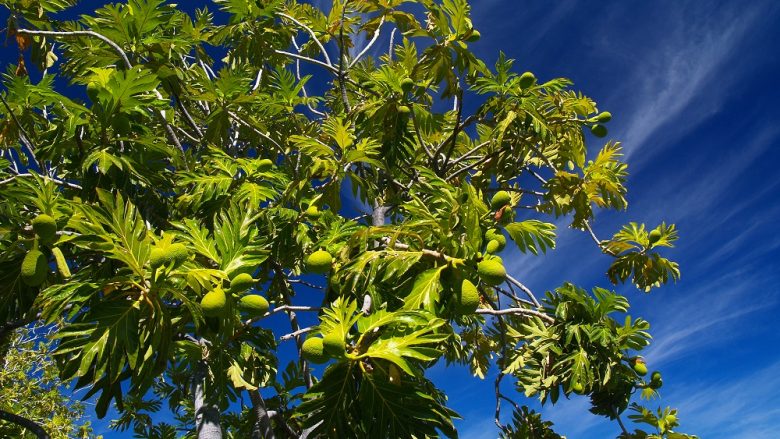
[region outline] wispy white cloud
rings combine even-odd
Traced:
[[[720,11],[719,14],[700,15],[692,17],[683,7],[677,8],[678,14],[670,13],[670,20],[664,24],[666,31],[659,43],[647,53],[633,53],[636,67],[632,76],[624,81],[619,93],[632,96],[624,100],[635,102],[623,130],[627,159],[641,150],[643,159],[662,150],[663,145],[655,145],[648,149],[646,144],[650,139],[667,143],[689,131],[706,118],[718,111],[730,83],[736,81],[741,73],[722,68],[731,62],[744,38],[761,16],[760,7],[747,8],[742,5],[734,5],[739,11],[729,13],[718,6],[713,5],[707,9]],[[695,108],[689,108],[695,100],[701,103]],[[662,128],[665,134],[661,137],[655,136]]]
[[[775,396],[780,388],[780,374],[776,373],[780,365],[779,361],[759,370],[749,369],[749,363],[746,364],[747,373],[727,381],[722,379],[686,389],[670,392],[668,398],[680,409],[682,430],[689,430],[705,438],[754,439],[764,439],[777,438],[780,412],[780,400]],[[758,404],[761,410],[755,410]]]
[[[653,368],[663,366],[666,362],[680,360],[691,354],[704,350],[716,343],[722,343],[745,337],[745,332],[751,328],[743,323],[746,315],[776,306],[778,300],[770,293],[761,293],[756,286],[766,282],[766,275],[754,272],[736,271],[713,278],[709,281],[700,283],[693,289],[679,292],[679,296],[675,298],[667,297],[659,312],[653,313],[649,316],[653,326],[654,341],[644,354]]]

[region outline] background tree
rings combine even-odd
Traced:
[[[85,418],[85,407],[83,403],[72,399],[67,395],[59,378],[59,370],[50,356],[50,342],[46,342],[44,327],[20,329],[7,335],[0,349],[0,361],[2,365],[0,372],[0,436],[11,438],[39,438],[42,431],[47,437],[64,439],[75,438],[85,439],[92,437],[90,423]]]
[[[555,247],[555,218],[568,217],[571,226],[591,234],[597,250],[615,257],[607,275],[612,284],[629,281],[645,292],[679,277],[678,266],[657,253],[677,240],[675,226],[629,224],[610,239],[599,239],[591,224],[595,209],[626,209],[626,174],[619,143],[608,142],[589,155],[586,147],[606,135],[610,115],[560,77],[542,81],[530,72],[519,74],[502,54],[491,68],[467,48],[479,38],[465,0],[409,1],[336,0],[325,11],[297,2],[217,0],[218,15],[203,8],[190,15],[161,0],[137,0],[105,6],[74,21],[54,19],[74,1],[4,0],[11,14],[6,29],[19,48],[19,63],[4,75],[0,194],[3,198],[1,317],[7,322],[40,320],[59,325],[54,352],[62,377],[96,397],[96,414],[104,417],[112,401],[121,415],[114,425],[143,437],[173,437],[177,427],[153,422],[152,414],[167,402],[188,434],[200,437],[388,437],[457,436],[445,395],[424,374],[436,362],[468,366],[477,378],[496,365],[496,423],[505,437],[555,437],[550,424],[500,391],[502,379],[512,379],[519,393],[553,404],[561,397],[590,397],[593,413],[617,420],[623,437],[654,437],[638,429],[631,434],[620,417],[631,405],[635,420],[652,425],[655,437],[679,437],[676,410],[652,411],[631,403],[634,393],[653,398],[661,386],[661,373],[649,373],[639,352],[649,344],[648,322],[627,315],[628,299],[604,288],[586,290],[568,283],[541,296],[507,272],[499,255],[510,239],[520,251],[539,254]],[[283,367],[278,344],[294,340],[299,356]],[[264,323],[281,312],[289,318],[289,334]],[[500,411],[505,403],[515,408],[511,422],[504,426]],[[381,33],[391,33],[387,51],[375,47]],[[33,80],[27,66],[37,66],[44,74]],[[312,364],[327,364],[322,374],[313,373]],[[242,394],[252,403],[237,411]],[[53,73],[70,81],[62,86]]]

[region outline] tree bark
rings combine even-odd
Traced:
[[[196,429],[198,435],[198,439],[222,439],[222,430],[220,424],[220,412],[212,398],[207,398],[205,391],[205,383],[207,371],[207,366],[205,360],[201,360],[195,367],[192,384],[192,392],[194,400],[194,405]]]
[[[264,401],[259,390],[251,390],[249,393],[250,398],[256,418],[252,433],[251,439],[275,439],[275,437],[272,429],[269,415]]]
[[[30,431],[37,436],[38,439],[50,439],[50,436],[42,426],[33,421],[18,415],[14,414],[1,410],[0,411],[0,419],[13,423],[22,427]]]

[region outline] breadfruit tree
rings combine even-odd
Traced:
[[[34,321],[57,325],[55,355],[62,379],[86,390],[101,418],[113,403],[121,415],[113,424],[143,437],[171,437],[181,427],[200,437],[455,437],[458,414],[447,406],[447,397],[425,374],[437,362],[470,369],[476,379],[495,378],[497,434],[507,437],[560,437],[521,400],[532,397],[552,406],[561,398],[589,398],[593,414],[615,420],[619,437],[690,437],[679,433],[676,409],[646,409],[639,399],[656,397],[662,378],[640,356],[650,341],[648,321],[628,315],[629,300],[605,287],[587,291],[565,281],[543,294],[531,291],[501,259],[501,252],[545,253],[555,248],[557,222],[592,235],[594,252],[614,256],[605,282],[631,282],[643,293],[679,277],[678,265],[657,253],[678,239],[674,225],[631,224],[604,240],[591,224],[597,209],[626,209],[626,169],[619,142],[603,142],[611,116],[561,78],[537,78],[500,54],[490,63],[477,58],[468,45],[479,39],[466,0],[336,0],[322,10],[305,3],[277,0],[219,0],[191,14],[161,0],[129,0],[68,20],[72,0],[2,0],[8,12],[7,38],[18,47],[18,62],[2,75],[0,206],[0,320],[11,326]],[[155,422],[153,414],[164,403],[175,411],[180,427]],[[294,360],[279,353],[288,345],[298,347]],[[267,322],[286,315],[286,328]],[[626,428],[626,416],[646,427]]]

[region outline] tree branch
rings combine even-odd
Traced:
[[[32,161],[38,167],[42,174],[47,175],[47,171],[38,160],[34,151],[36,149],[29,137],[29,136],[10,107],[2,93],[0,93],[0,99],[19,130],[20,140],[27,150]]]
[[[507,281],[521,289],[529,298],[533,302],[536,307],[541,307],[541,305],[531,290],[517,279],[508,274],[506,277]]]
[[[498,316],[502,315],[511,314],[530,316],[535,316],[540,318],[551,324],[555,322],[553,318],[544,313],[524,308],[491,309],[481,308],[476,310],[476,314],[482,314]]]
[[[56,184],[74,189],[78,189],[79,190],[84,189],[79,185],[55,178],[44,176],[44,179],[52,181]],[[27,173],[23,173],[21,174],[17,174],[4,180],[0,180],[0,185],[6,184],[12,181],[17,178],[28,178],[33,176],[33,174]]]
[[[317,37],[313,30],[301,22],[291,16],[283,13],[279,13],[280,16],[287,18],[306,30],[320,49],[326,61],[326,66],[333,67],[332,63],[323,45]]]
[[[383,16],[380,21],[380,23],[374,33],[372,38],[366,46],[350,63],[348,67],[351,68],[367,53],[377,40],[380,34],[381,27],[385,22],[385,17]]]
[[[103,35],[93,31],[47,31],[24,29],[18,29],[16,33],[23,34],[59,37],[70,37],[89,36],[97,38],[110,46],[122,59],[125,65],[128,69],[132,68],[132,64],[123,49],[119,45]]]
[[[7,421],[20,426],[30,431],[37,436],[38,439],[50,439],[49,435],[43,427],[37,423],[31,420],[15,414],[0,409],[0,419]]]

